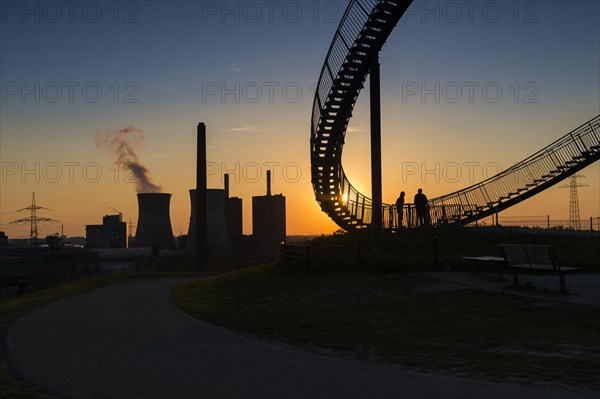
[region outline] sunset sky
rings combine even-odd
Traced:
[[[0,108],[0,153],[2,168],[0,199],[0,228],[11,238],[28,237],[30,227],[8,225],[22,215],[15,210],[28,206],[35,191],[39,205],[52,209],[44,214],[61,222],[41,227],[41,235],[59,232],[61,223],[68,236],[85,235],[85,224],[97,224],[105,214],[121,211],[126,221],[137,221],[136,185],[126,181],[127,172],[115,167],[116,158],[95,144],[96,133],[133,127],[142,131],[146,139],[137,149],[138,160],[150,170],[153,182],[172,195],[171,216],[174,234],[187,233],[190,209],[188,192],[195,184],[195,135],[198,122],[206,122],[208,134],[209,187],[220,189],[222,173],[231,174],[231,195],[244,199],[244,233],[251,234],[251,196],[265,194],[265,171],[273,168],[273,192],[286,195],[288,235],[330,233],[337,229],[315,202],[310,179],[310,120],[314,86],[347,1],[203,2],[198,1],[74,2],[71,10],[60,1],[51,9],[46,2],[0,2],[0,78],[2,85]],[[416,2],[392,34],[381,54],[383,145],[383,201],[393,203],[402,189],[411,198],[419,187],[431,198],[471,185],[523,159],[600,113],[600,1]],[[363,193],[370,195],[368,84],[356,107],[346,139],[343,163],[351,182]],[[555,219],[569,219],[569,190],[554,187],[500,215],[551,216]],[[600,216],[600,166],[598,162],[582,171],[580,202],[582,219]],[[455,178],[455,164],[461,165],[462,176]]]

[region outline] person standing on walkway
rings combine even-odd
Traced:
[[[405,200],[405,193],[406,192],[402,191],[399,197],[396,201],[396,209],[398,216],[398,222],[397,227],[398,229],[402,228],[403,222],[403,211]]]
[[[421,188],[419,188],[417,193],[414,198],[414,203],[416,211],[417,217],[417,226],[425,226],[425,221],[427,209],[428,201],[427,197],[423,193]]]

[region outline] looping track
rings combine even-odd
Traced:
[[[372,217],[372,201],[353,187],[343,170],[341,159],[346,132],[352,113],[360,92],[369,73],[370,60],[378,55],[387,39],[412,1],[366,0],[351,0],[336,32],[321,71],[313,104],[311,127],[311,176],[316,199],[322,208],[342,229],[351,230],[369,227]],[[429,201],[429,214],[432,225],[467,224],[503,210],[548,188],[600,159],[600,116],[597,116],[543,149],[508,169],[484,181],[464,189]],[[384,228],[395,228],[396,224],[392,205],[384,204],[382,211]],[[413,210],[410,206],[407,211],[410,221]]]

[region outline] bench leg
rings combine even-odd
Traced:
[[[565,282],[565,275],[561,273],[559,274],[560,286],[560,293],[565,294],[567,294]]]
[[[513,270],[513,283],[515,286],[518,285],[518,277],[517,272]]]

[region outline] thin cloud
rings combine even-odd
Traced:
[[[242,144],[244,142],[239,140],[237,141],[225,141],[220,143],[221,146],[230,146]]]
[[[270,150],[265,147],[242,147],[238,146],[236,147],[231,147],[222,149],[223,151],[230,152],[258,152]]]
[[[233,65],[229,65],[227,69],[232,72],[239,73],[244,71],[244,68],[240,66]]]
[[[244,126],[240,127],[236,127],[228,129],[226,130],[229,132],[247,132],[260,133],[264,133],[269,132],[269,131],[261,127],[255,126]]]
[[[227,70],[231,72],[238,73],[244,72],[245,70],[254,66],[260,66],[270,64],[275,62],[277,60],[269,58],[268,58],[263,59],[258,61],[245,63],[237,65],[235,64],[231,64],[227,66]]]

